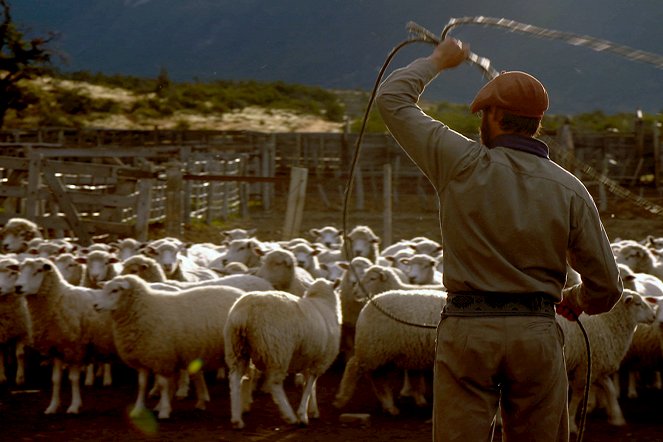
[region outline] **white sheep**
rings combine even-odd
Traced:
[[[0,348],[4,347],[6,351],[13,347],[16,360],[16,366],[15,381],[16,385],[23,385],[25,381],[25,345],[31,345],[32,335],[32,326],[25,298],[15,293],[15,283],[19,273],[19,261],[12,258],[1,258],[0,263]],[[0,384],[8,382],[5,368],[5,352],[0,352]]]
[[[625,287],[633,290],[644,296],[663,297],[663,281],[656,277],[647,273],[636,273],[625,264],[618,264],[619,273]]]
[[[146,244],[133,238],[127,237],[129,238],[124,238],[116,242],[111,243],[117,250],[116,255],[123,261],[127,259],[140,253]]]
[[[373,296],[360,313],[356,323],[354,353],[347,363],[334,404],[338,408],[345,406],[353,396],[357,384],[363,376],[368,377],[384,410],[391,415],[397,415],[399,411],[394,402],[393,395],[387,379],[388,370],[383,369],[391,365],[400,369],[420,374],[430,371],[434,368],[436,328],[443,307],[446,301],[446,294],[441,291],[420,289],[416,291],[392,290]],[[414,394],[417,405],[422,406],[426,404],[426,398],[419,388]],[[399,321],[422,325],[417,327]]]
[[[350,260],[355,257],[360,256],[368,258],[371,262],[376,263],[379,256],[379,251],[380,239],[373,231],[370,227],[363,225],[355,226],[349,233],[348,233],[342,248],[344,255],[344,260]]]
[[[592,352],[591,383],[599,383],[605,390],[608,408],[609,422],[614,425],[623,425],[625,421],[617,400],[617,394],[609,377],[618,371],[620,364],[630,345],[638,323],[652,323],[655,318],[654,308],[636,292],[625,288],[621,298],[609,312],[593,315],[582,314],[580,318],[589,338]],[[587,358],[585,340],[578,325],[558,315],[556,319],[564,334],[564,349],[567,373],[569,378],[570,394],[569,404],[570,430],[577,433],[576,417],[578,406],[583,395],[587,368]]]
[[[297,265],[309,272],[314,278],[326,277],[326,272],[321,268],[318,256],[321,251],[315,247],[307,243],[300,243],[287,248],[292,252],[296,259]]]
[[[312,242],[317,243],[321,243],[326,247],[330,249],[340,249],[344,240],[342,235],[343,231],[333,226],[324,226],[320,228],[313,228],[309,229],[309,233],[313,238]]]
[[[42,235],[36,223],[24,218],[16,217],[8,220],[0,230],[1,246],[1,252],[6,253],[21,253],[27,251],[27,243],[34,238],[42,238]]]
[[[257,229],[255,228],[248,229],[238,228],[231,229],[220,231],[221,241],[222,244],[226,244],[236,239],[245,239],[250,238],[255,236]]]
[[[400,262],[406,266],[405,274],[406,274],[411,284],[423,285],[438,284],[442,285],[443,283],[442,279],[443,277],[442,273],[437,270],[438,261],[439,260],[427,254],[416,253],[410,257],[405,257],[400,259]]]
[[[339,351],[341,318],[340,301],[333,284],[325,279],[317,279],[301,298],[283,291],[251,292],[240,298],[230,310],[225,331],[226,349],[226,363],[229,368],[231,411],[231,422],[234,428],[243,428],[242,409],[247,402],[246,390],[241,387],[243,377],[248,374],[250,361],[264,374],[266,385],[286,422],[307,425],[310,413],[313,418],[319,417],[315,386],[317,378],[327,370],[335,359]],[[283,382],[288,373],[303,373],[305,384],[300,404],[296,416],[284,392]]]
[[[99,310],[108,310],[112,319],[112,328],[119,357],[129,366],[137,370],[139,377],[137,400],[131,412],[132,417],[140,416],[145,408],[145,396],[149,371],[155,372],[161,388],[161,397],[157,407],[159,419],[169,418],[172,410],[170,398],[175,375],[185,368],[193,372],[198,398],[196,408],[204,409],[209,397],[204,381],[202,369],[217,369],[223,367],[224,353],[223,330],[230,307],[244,292],[233,287],[221,286],[194,288],[180,291],[176,296],[168,296],[168,292],[152,290],[145,281],[135,275],[121,275],[108,282],[94,306]]]
[[[91,250],[87,254],[77,257],[76,261],[81,264],[85,264],[85,272],[82,284],[85,287],[94,288],[98,289],[105,282],[118,275],[118,265],[122,261],[111,252],[104,250]]]
[[[614,251],[616,260],[619,264],[626,264],[634,273],[646,273],[654,276],[663,281],[663,264],[654,254],[650,249],[643,245],[633,241],[621,246],[617,251]]]
[[[341,302],[343,320],[342,325],[342,331],[341,352],[346,360],[353,354],[355,328],[356,322],[360,312],[366,303],[366,298],[357,298],[356,293],[356,286],[358,282],[363,276],[366,270],[372,266],[372,262],[368,259],[363,257],[355,257],[349,263],[345,262],[340,266],[345,269],[340,284],[339,291]]]
[[[43,258],[25,259],[20,266],[20,273],[16,281],[15,289],[17,293],[25,295],[32,323],[33,335],[33,347],[44,356],[54,355],[52,380],[53,388],[50,404],[44,413],[49,414],[57,412],[60,404],[60,390],[63,365],[68,367],[73,399],[66,413],[78,414],[82,403],[80,392],[80,371],[91,349],[95,354],[106,357],[116,354],[110,324],[110,315],[100,314],[93,309],[93,303],[96,290],[84,287],[71,285],[65,281],[57,268],[50,260]]]
[[[265,279],[255,275],[245,274],[229,275],[210,280],[191,282],[185,282],[169,279],[166,276],[158,262],[152,258],[140,255],[137,255],[128,259],[124,262],[124,266],[121,272],[122,275],[132,274],[137,276],[149,283],[152,288],[159,290],[175,291],[189,288],[219,285],[224,285],[238,288],[244,291],[272,290],[273,286]]]
[[[369,295],[373,295],[390,290],[419,290],[424,289],[444,291],[445,287],[440,283],[423,285],[403,283],[394,268],[377,265],[373,265],[367,270],[357,286],[355,296],[359,299],[363,298]]]
[[[84,263],[79,262],[74,254],[70,253],[62,253],[52,258],[53,261],[66,281],[73,285],[82,285],[86,267]]]
[[[258,253],[262,255],[260,266],[255,273],[256,276],[263,278],[272,284],[273,287],[277,290],[285,291],[297,296],[302,296],[314,279],[307,271],[297,265],[295,257],[291,251],[275,249],[265,252],[259,249]]]
[[[254,238],[246,238],[244,239],[236,239],[232,240],[228,243],[226,252],[221,256],[210,263],[209,268],[214,270],[217,269],[223,269],[228,263],[235,262],[239,262],[245,265],[249,268],[257,267],[260,263],[260,256],[257,251],[261,249],[262,243]]]
[[[162,267],[167,278],[182,281],[196,281],[213,279],[219,276],[209,268],[205,268],[198,265],[185,255],[186,245],[178,240],[172,240],[167,238],[152,242],[143,249],[144,254],[157,260]]]

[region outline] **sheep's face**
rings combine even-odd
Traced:
[[[16,281],[19,274],[20,267],[18,261],[12,259],[10,260],[4,260],[0,262],[0,296],[6,295],[14,293]]]
[[[342,238],[341,233],[343,232],[331,226],[327,226],[320,229],[311,229],[310,232],[314,238],[314,242],[320,243],[324,245],[329,248],[336,248],[342,244]]]
[[[126,277],[116,277],[104,284],[101,291],[98,295],[94,305],[95,310],[100,311],[111,311],[116,310],[124,293],[131,290],[131,283]]]
[[[165,274],[169,277],[173,275],[177,271],[179,263],[179,256],[182,246],[174,243],[162,243],[157,248],[149,247],[146,250],[146,254],[156,260],[163,269]]]
[[[66,281],[67,281],[71,284],[78,285],[82,277],[82,275],[84,264],[78,261],[76,257],[68,252],[57,256],[53,259],[54,263]]]
[[[638,323],[649,324],[653,323],[656,317],[653,305],[635,291],[625,290],[621,300],[632,314],[634,318]]]
[[[632,269],[636,269],[642,267],[643,261],[649,259],[649,254],[647,250],[644,246],[636,245],[626,245],[619,250],[616,255],[616,261],[617,263],[626,265]]]
[[[250,239],[234,239],[228,245],[228,249],[226,252],[222,261],[224,266],[225,265],[231,262],[238,262],[249,266],[259,255],[260,249],[257,243]]]
[[[96,284],[100,282],[108,280],[112,273],[110,267],[121,261],[116,257],[107,252],[101,251],[96,251],[89,254],[87,258],[87,275],[91,283]]]
[[[7,232],[2,239],[1,248],[3,253],[19,253],[27,249],[27,244],[23,237],[17,235],[12,232]]]
[[[50,261],[42,258],[36,258],[34,259],[28,258],[21,263],[18,277],[15,284],[16,293],[27,295],[36,295],[40,290],[44,279],[48,273],[54,271],[55,267]]]
[[[407,267],[405,272],[411,284],[422,284],[431,283],[433,279],[436,261],[432,258],[426,255],[419,255],[411,258],[407,258],[403,260]]]

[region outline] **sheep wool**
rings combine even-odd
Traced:
[[[152,290],[145,281],[135,275],[121,275],[108,282],[104,287],[95,307],[101,310],[111,310],[112,329],[119,356],[129,366],[139,371],[139,396],[130,415],[138,416],[145,408],[146,373],[151,370],[159,377],[162,390],[158,416],[163,419],[169,418],[172,410],[170,399],[170,384],[181,369],[187,369],[192,362],[201,361],[204,369],[218,369],[224,365],[224,345],[223,332],[228,312],[233,304],[244,292],[230,286],[217,286],[194,288],[179,291],[175,296],[166,292]],[[199,370],[195,380],[198,391],[197,408],[203,408],[208,396],[201,382],[202,374]]]
[[[266,384],[286,423],[308,425],[308,411],[314,417],[319,417],[315,388],[316,379],[326,371],[338,355],[340,342],[341,311],[339,297],[332,282],[317,278],[301,298],[286,292],[279,291],[261,292],[249,292],[238,300],[230,311],[224,335],[227,344],[225,357],[230,373],[231,422],[234,428],[243,428],[242,405],[248,402],[244,395],[247,391],[242,389],[242,378],[249,373],[250,362],[264,373]],[[287,373],[302,373],[305,379],[305,386],[296,416],[288,400],[282,385]]]

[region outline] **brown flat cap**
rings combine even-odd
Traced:
[[[479,90],[470,107],[472,114],[491,106],[502,108],[515,115],[537,118],[541,118],[549,106],[548,95],[543,85],[534,77],[524,72],[516,71],[503,72],[487,83]]]

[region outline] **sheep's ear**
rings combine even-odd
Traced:
[[[337,280],[332,281],[332,286],[335,291],[340,286],[341,282],[341,280],[339,279],[335,279]]]
[[[11,271],[15,272],[19,272],[20,270],[20,266],[16,264],[12,264],[5,267]]]
[[[151,246],[146,246],[145,248],[144,246],[143,252],[147,255],[152,257],[158,255],[158,254],[155,248]]]
[[[655,297],[651,296],[647,296],[643,298],[648,302],[656,305],[660,299],[660,298]]]
[[[79,263],[80,264],[86,264],[87,262],[87,258],[83,256],[80,256],[75,258],[75,262]]]
[[[624,303],[627,305],[632,304],[630,303],[634,302],[634,296],[632,295],[626,295],[624,299]]]
[[[380,270],[379,273],[381,282],[387,280],[387,271],[383,270]]]
[[[316,228],[313,228],[309,230],[309,233],[313,236],[318,236],[320,234],[320,230]]]
[[[630,275],[626,275],[623,279],[625,281],[634,281],[636,278],[636,276],[632,274],[628,274]]]
[[[257,231],[257,228],[250,228],[252,229],[247,229],[246,232],[247,236],[251,237],[255,235]]]
[[[339,267],[345,270],[348,270],[350,266],[350,264],[346,261],[339,261],[337,264]]]
[[[120,259],[114,256],[111,256],[109,259],[109,263],[113,264],[120,263],[121,261]]]

